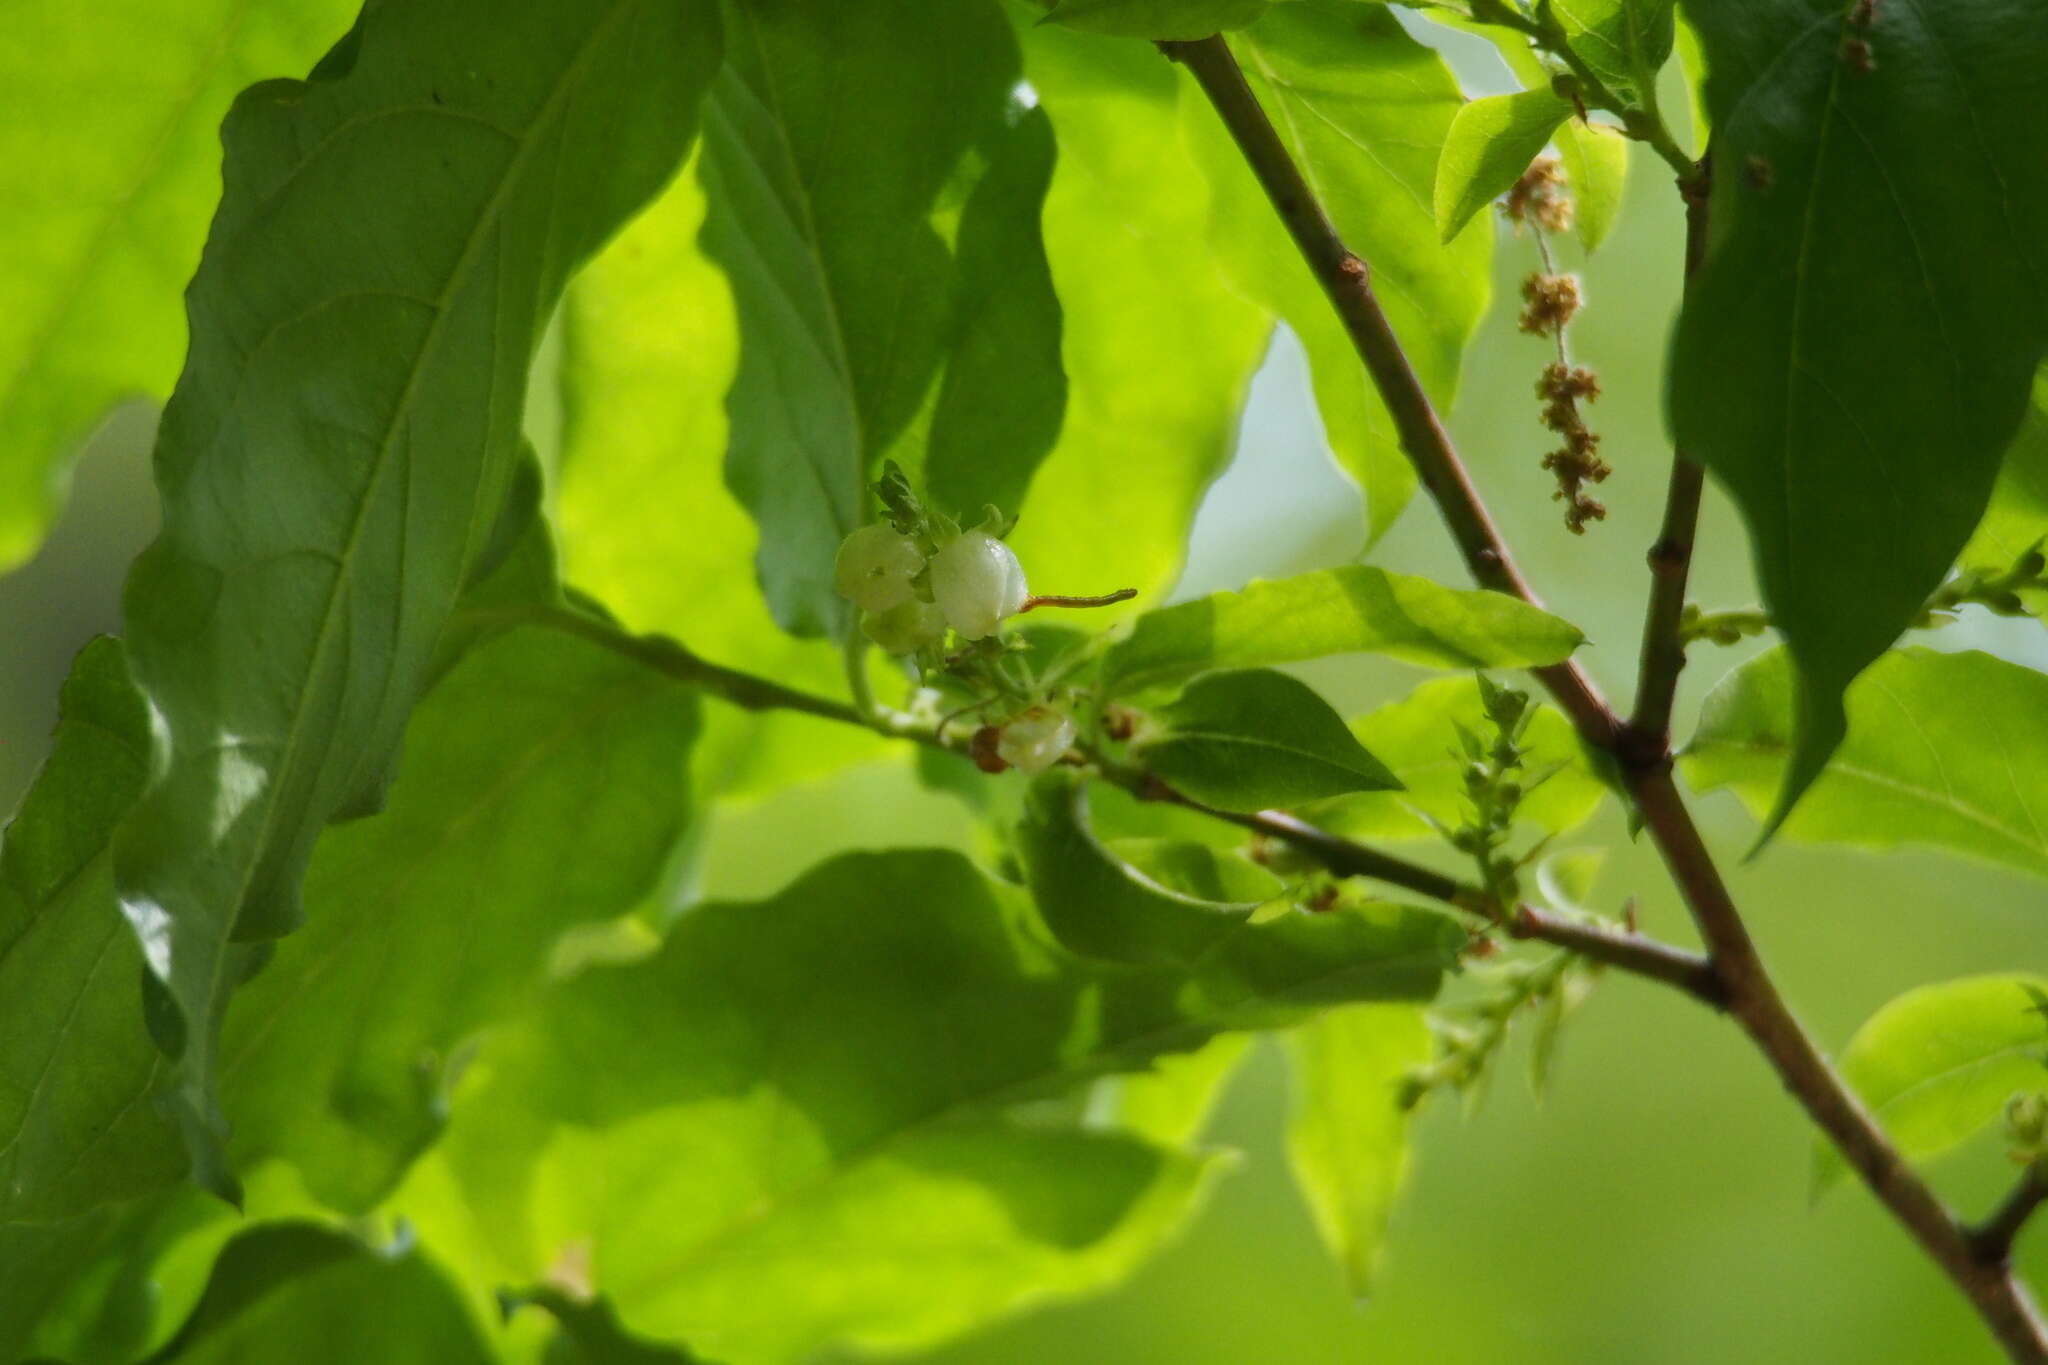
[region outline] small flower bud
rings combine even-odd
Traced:
[[[857,528],[844,539],[835,559],[835,587],[839,593],[867,612],[885,612],[913,597],[912,580],[924,567],[924,559],[915,542],[886,525],[872,524]]]
[[[2030,1157],[2048,1154],[2048,1093],[2023,1093],[2012,1095],[2005,1108],[2005,1119],[2008,1134],[2015,1146],[2015,1155]]]
[[[1006,544],[979,530],[964,532],[938,552],[932,561],[931,582],[933,594],[949,625],[967,639],[980,639],[994,633],[1003,619],[1022,609],[1029,595],[1021,564]]]
[[[946,629],[945,618],[937,606],[912,597],[883,612],[863,612],[860,628],[867,638],[891,655],[910,655],[942,639]]]
[[[1056,764],[1073,744],[1076,732],[1073,722],[1063,711],[1047,706],[1034,706],[1004,725],[995,749],[1001,758],[1021,771],[1033,775],[1043,772]]]

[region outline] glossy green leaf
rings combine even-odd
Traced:
[[[1571,47],[1595,74],[1626,101],[1655,108],[1657,75],[1673,49],[1675,0],[1549,0],[1549,9],[1562,26]]]
[[[221,1091],[238,1166],[277,1156],[291,1160],[323,1203],[351,1212],[366,1211],[446,1121],[446,1098],[475,1030],[517,1007],[544,978],[555,942],[571,926],[625,914],[652,887],[685,819],[687,763],[698,710],[693,695],[650,668],[564,634],[528,629],[480,646],[423,701],[409,729],[401,773],[385,812],[332,830],[317,850],[305,887],[310,922],[236,998],[221,1042]]]
[[[1372,652],[1431,668],[1536,667],[1566,659],[1583,640],[1582,633],[1565,621],[1501,593],[1447,588],[1425,579],[1358,564],[1273,580],[1255,581],[1240,592],[1223,592],[1148,613],[1105,656],[1102,678],[1109,692],[1123,694],[1172,683],[1212,669],[1255,667],[1347,653]]]
[[[1140,590],[1139,606],[1154,602],[1174,584],[1197,503],[1233,448],[1241,406],[1271,329],[1265,314],[1229,287],[1208,250],[1203,196],[1189,191],[1199,176],[1180,135],[1177,70],[1144,44],[1036,24],[1023,32],[1027,76],[1052,122],[1060,150],[1044,205],[1043,230],[1064,318],[1063,361],[1071,385],[1066,423],[1032,487],[1010,541],[1040,592],[1097,592],[1128,586]]]
[[[1060,363],[1059,314],[1036,225],[1054,154],[1047,118],[1016,100],[1021,60],[1007,22],[992,0],[936,0],[884,6],[732,0],[730,58],[709,100],[702,171],[710,207],[702,240],[730,277],[743,345],[731,392],[727,480],[762,528],[757,567],[774,617],[795,634],[843,633],[848,608],[832,587],[832,561],[842,538],[866,517],[868,484],[888,454],[921,480],[942,507],[974,517],[988,501],[1014,509],[1059,427],[1066,386]]]
[[[1566,173],[1567,183],[1574,205],[1573,228],[1587,252],[1595,251],[1607,237],[1622,208],[1629,157],[1629,140],[1617,130],[1600,125],[1568,121],[1554,133],[1554,141]]]
[[[1299,679],[1269,670],[1244,670],[1203,675],[1188,685],[1179,698],[1153,714],[1163,729],[1146,737],[1135,751],[1145,766],[1182,793],[1208,805],[1241,811],[1290,806],[1356,791],[1397,789],[1399,781],[1358,741],[1330,705]]]
[[[1437,54],[1408,36],[1386,7],[1339,0],[1275,5],[1261,21],[1229,38],[1249,83],[1348,246],[1368,263],[1378,295],[1420,379],[1440,409],[1450,408],[1463,349],[1487,306],[1491,234],[1474,233],[1442,246],[1431,202],[1437,165],[1451,122],[1465,101]],[[1415,486],[1414,473],[1400,450],[1390,418],[1364,375],[1351,343],[1212,109],[1190,92],[1186,113],[1190,136],[1211,188],[1211,248],[1246,293],[1286,321],[1306,347],[1326,433],[1338,460],[1364,490],[1370,534],[1377,538],[1405,505]]]
[[[1433,201],[1435,219],[1443,242],[1450,242],[1480,210],[1510,189],[1550,141],[1554,131],[1573,113],[1572,106],[1546,87],[1471,101],[1460,108],[1448,131],[1436,172]]]
[[[2038,1005],[2039,991],[2048,990],[2048,977],[2000,973],[1919,987],[1887,1003],[1859,1028],[1838,1060],[1842,1077],[1878,1118],[1904,1157],[1917,1163],[1942,1154],[2000,1120],[2006,1100],[2015,1092],[2048,1090],[2048,1018]],[[1833,1183],[1846,1169],[1831,1146],[1816,1145],[1816,1182],[1821,1188]]]
[[[1689,286],[1673,349],[1669,403],[1676,439],[1730,491],[1748,526],[1765,600],[1797,663],[1795,750],[1766,829],[1774,828],[1816,777],[1844,733],[1843,691],[1913,619],[1976,527],[2023,411],[2048,331],[2048,129],[2038,114],[2038,74],[2048,62],[2048,8],[2032,4],[1878,5],[1868,13],[1814,0],[1746,0],[1688,6],[1706,54],[1716,167],[1708,256]]]
[[[185,339],[178,293],[193,271],[219,187],[218,127],[236,91],[257,78],[304,72],[347,26],[356,6],[346,0],[299,0],[283,5],[251,5],[238,0],[187,0],[171,12],[155,2],[79,5],[69,0],[26,0],[9,6],[0,58],[0,88],[7,90],[10,115],[0,125],[0,240],[0,349],[0,573],[28,557],[52,512],[72,449],[109,407],[134,395],[165,396],[175,378]],[[113,38],[122,33],[148,33],[146,43]]]
[[[1329,1011],[1286,1035],[1295,1092],[1287,1142],[1293,1173],[1324,1243],[1338,1263],[1349,1291],[1360,1299],[1368,1294],[1383,1251],[1388,1220],[1408,1171],[1410,1107],[1404,1102],[1403,1083],[1410,1072],[1430,1062],[1434,1045],[1420,1008],[1390,1004],[1359,1006]]]
[[[1197,996],[1183,972],[1093,968],[1052,947],[1023,897],[952,854],[902,852],[847,856],[816,868],[769,902],[702,905],[681,919],[656,957],[632,966],[594,968],[560,987],[535,1017],[490,1045],[487,1084],[459,1099],[445,1155],[469,1192],[469,1213],[509,1275],[531,1279],[574,1247],[593,1289],[611,1298],[628,1330],[738,1365],[801,1359],[834,1340],[862,1350],[902,1349],[950,1335],[1024,1302],[1095,1288],[1121,1277],[1186,1215],[1209,1163],[1110,1132],[1010,1117],[1008,1109],[1196,1045],[1221,1028],[1283,1008],[1268,997]]]
[[[149,729],[146,703],[134,689],[119,641],[100,638],[80,653],[62,693],[62,715],[50,758],[0,842],[0,1034],[0,1223],[62,1218],[175,1181],[185,1167],[176,1136],[147,1101],[164,1065],[145,1028],[140,987],[143,957],[116,906],[107,841],[147,781]]]
[[[1783,827],[1786,837],[1880,848],[1921,845],[1992,860],[2048,877],[2048,676],[1979,652],[1947,654],[1909,647],[1887,654],[1852,687],[1848,696],[1849,733],[1827,768]],[[1723,680],[1705,702],[1700,728],[1681,759],[1686,780],[1700,790],[1730,787],[1759,817],[1766,813],[1796,750],[1793,669],[1786,651],[1780,648],[1749,662]]]
[[[383,1365],[484,1365],[493,1358],[456,1292],[440,1270],[414,1250],[377,1251],[339,1231],[307,1222],[256,1225],[224,1247],[202,1300],[187,1323],[150,1365],[224,1365],[255,1360],[303,1362],[318,1365],[376,1361]]]
[[[188,294],[192,351],[161,425],[155,460],[165,526],[132,572],[126,601],[132,663],[159,722],[160,773],[116,841],[116,882],[153,974],[152,1030],[180,1063],[179,1106],[204,1181],[226,1190],[211,1089],[218,1013],[258,941],[287,933],[300,917],[298,885],[314,840],[331,817],[372,810],[452,602],[501,515],[516,466],[525,375],[541,326],[568,272],[674,172],[718,48],[709,5],[630,0],[503,6],[412,2],[377,5],[310,82],[259,85],[236,104],[225,128],[225,190],[207,254]]]
[[[1401,700],[1386,704],[1353,722],[1353,731],[1403,785],[1399,792],[1362,793],[1321,803],[1305,812],[1316,824],[1366,841],[1440,837],[1428,821],[1454,827],[1471,813],[1463,778],[1466,763],[1459,746],[1458,727],[1478,735],[1488,732],[1485,710],[1476,682],[1467,676],[1426,681]],[[1519,818],[1554,834],[1583,824],[1598,808],[1608,788],[1588,763],[1571,723],[1549,706],[1538,703],[1523,738],[1529,789],[1518,809]]]
[[[1057,0],[1045,20],[1083,31],[1121,37],[1163,40],[1196,40],[1221,31],[1242,28],[1258,20],[1267,11],[1269,0]]]

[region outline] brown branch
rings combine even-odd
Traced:
[[[1725,989],[1712,963],[1703,956],[1627,931],[1567,920],[1522,904],[1505,921],[1506,930],[1514,937],[1540,940],[1569,949],[1591,960],[1677,988],[1718,1012],[1727,1008]]]
[[[1590,746],[1616,755],[1644,820],[1705,940],[1728,1007],[1799,1101],[1891,1212],[1963,1291],[2014,1362],[2048,1365],[2048,1327],[2006,1266],[1985,1261],[1962,1226],[1902,1159],[1868,1113],[1827,1064],[1776,991],[1660,754],[1647,761],[1631,752],[1615,716],[1581,670],[1569,663],[1534,671]],[[1533,602],[1538,600],[1516,568],[1370,288],[1368,267],[1345,246],[1247,84],[1223,38],[1213,37],[1196,42],[1160,45],[1188,68],[1212,103],[1342,321],[1400,433],[1401,443],[1480,584]]]
[[[1089,596],[1061,595],[1034,595],[1027,598],[1016,614],[1022,614],[1040,607],[1091,608],[1110,606],[1137,598],[1138,590],[1134,588],[1122,588],[1107,594]]]
[[[1969,1237],[1981,1261],[2001,1265],[2009,1262],[2015,1240],[2032,1215],[2048,1201],[2048,1172],[2037,1162],[2030,1165],[2004,1201],[1985,1222],[1971,1229]]]

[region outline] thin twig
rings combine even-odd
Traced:
[[[2014,1362],[2048,1365],[2048,1327],[2006,1266],[1984,1262],[1961,1225],[1901,1158],[1876,1123],[1830,1067],[1781,999],[1670,776],[1668,759],[1631,762],[1619,722],[1583,672],[1571,663],[1534,670],[1591,747],[1615,754],[1644,821],[1702,934],[1729,1008],[1810,1115],[1882,1201],[1967,1296]],[[1402,444],[1477,579],[1482,585],[1535,602],[1537,598],[1522,579],[1370,288],[1368,267],[1345,246],[1246,82],[1225,40],[1213,37],[1196,42],[1161,44],[1163,50],[1186,65],[1212,103],[1343,323],[1400,432]]]
[[[2038,1162],[2029,1166],[2008,1196],[1986,1221],[1970,1230],[1970,1238],[1981,1259],[1993,1264],[2008,1263],[2018,1234],[2039,1208],[2048,1203],[2048,1174]]]

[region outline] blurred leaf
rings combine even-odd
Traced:
[[[1144,765],[1180,792],[1208,805],[1239,812],[1289,806],[1355,791],[1399,788],[1399,781],[1361,745],[1334,710],[1311,687],[1286,674],[1260,669],[1207,674],[1192,681],[1178,699],[1153,713],[1164,729],[1146,737],[1136,751]]]
[[[1258,907],[1281,896],[1284,886],[1272,872],[1235,852],[1221,850],[1206,842],[1166,837],[1126,837],[1102,841],[1098,839],[1111,856],[1167,890],[1204,901],[1250,903]]]
[[[1246,78],[1348,246],[1368,263],[1381,302],[1425,388],[1440,409],[1450,409],[1464,346],[1487,308],[1491,233],[1473,233],[1443,247],[1430,201],[1444,139],[1464,100],[1453,77],[1435,53],[1408,36],[1386,7],[1342,0],[1275,5],[1258,23],[1229,37]],[[1389,417],[1362,371],[1350,340],[1213,111],[1190,93],[1185,119],[1211,189],[1210,247],[1247,294],[1284,319],[1306,348],[1326,434],[1339,461],[1365,491],[1370,539],[1386,531],[1416,484]]]
[[[1711,469],[1743,510],[1765,600],[1797,663],[1794,746],[1765,834],[1780,824],[1844,736],[1843,691],[1913,621],[1980,519],[2048,338],[2048,178],[2048,122],[2038,117],[2038,74],[2048,62],[2048,6],[1877,4],[1865,23],[1819,0],[1750,0],[1688,6],[1708,61],[1707,95],[1716,133],[1708,258],[1689,284],[1672,352],[1669,406],[1676,441]]]
[[[2048,366],[2036,372],[2030,404],[2019,431],[2004,455],[1985,515],[1958,558],[1963,568],[2007,569],[2025,553],[2048,543]],[[2036,617],[2048,618],[2048,590],[2022,589],[2019,595]]]
[[[1909,647],[1888,653],[1851,688],[1848,698],[1849,736],[1783,829],[1787,837],[1879,848],[1919,845],[1990,859],[2041,876],[2048,871],[2048,723],[2048,676],[1979,652],[1950,654]],[[1741,666],[1716,686],[1704,705],[1700,727],[1681,759],[1687,782],[1703,791],[1729,786],[1759,818],[1768,810],[1795,747],[1793,670],[1786,651],[1778,648]]]
[[[1552,909],[1566,913],[1587,911],[1608,853],[1604,846],[1561,850],[1544,857],[1537,867],[1537,886],[1544,900]]]
[[[1102,674],[1105,690],[1118,695],[1172,683],[1212,669],[1260,666],[1355,652],[1375,652],[1421,666],[1447,668],[1524,667],[1555,663],[1569,656],[1584,638],[1575,626],[1501,593],[1447,588],[1425,579],[1361,565],[1351,565],[1274,580],[1255,581],[1239,592],[1223,592],[1144,614],[1130,635],[1107,651]]]
[[[1589,254],[1601,245],[1621,212],[1629,158],[1629,138],[1613,128],[1567,120],[1552,137],[1564,167],[1574,206],[1574,229]]]
[[[1180,136],[1177,71],[1147,45],[1038,24],[1023,32],[1028,77],[1052,123],[1060,151],[1044,206],[1043,229],[1063,316],[1063,362],[1071,387],[1065,425],[1032,487],[1010,541],[1039,591],[1093,592],[1131,585],[1148,604],[1169,589],[1178,573],[1196,504],[1232,449],[1243,401],[1271,327],[1265,315],[1228,288],[1207,247],[1204,204],[1189,188],[1197,173]]]
[[[867,484],[889,453],[922,480],[941,507],[972,516],[988,501],[1014,508],[1058,430],[1065,397],[1057,307],[1035,224],[1054,156],[1047,117],[1014,101],[1020,58],[1003,14],[987,0],[937,0],[885,6],[733,0],[733,52],[710,101],[702,169],[710,207],[702,240],[730,277],[743,342],[729,403],[728,481],[763,529],[757,566],[774,617],[795,634],[842,634],[848,609],[831,584],[839,541],[865,518]]]
[[[147,1101],[164,1065],[144,1025],[141,994],[142,954],[116,907],[108,853],[110,834],[143,789],[148,774],[148,706],[133,687],[120,642],[102,637],[80,652],[62,692],[60,721],[49,757],[0,844],[0,1023],[0,1223],[62,1218],[147,1192],[177,1179],[186,1166],[175,1132]]]
[[[1250,1034],[1221,1034],[1194,1051],[1158,1056],[1148,1070],[1112,1076],[1097,1082],[1088,1111],[1089,1118],[1169,1148],[1182,1148],[1200,1139],[1220,1098],[1244,1060],[1253,1040]]]
[[[1442,240],[1449,243],[1480,209],[1510,190],[1550,141],[1553,133],[1573,112],[1571,105],[1546,87],[1512,94],[1476,99],[1459,109],[1446,136],[1434,186],[1434,215]]]
[[[626,1334],[610,1304],[601,1299],[583,1303],[555,1288],[542,1286],[503,1296],[507,1312],[528,1305],[542,1308],[556,1319],[562,1328],[546,1352],[545,1365],[708,1365],[684,1349],[646,1343]]]
[[[126,599],[132,664],[158,721],[162,768],[115,846],[118,893],[152,967],[152,1032],[179,1064],[177,1104],[200,1180],[225,1192],[233,1185],[218,1156],[214,1031],[233,978],[300,919],[299,883],[313,843],[330,818],[372,810],[450,607],[513,487],[525,376],[540,327],[566,275],[671,174],[691,136],[695,104],[718,54],[709,5],[407,3],[377,5],[311,81],[260,85],[239,100],[224,129],[226,185],[208,251],[188,294],[192,352],[160,426],[155,462],[165,526],[133,570]]]
[[[1637,106],[1655,107],[1657,75],[1673,49],[1675,0],[1549,0],[1549,8],[1562,25],[1571,47],[1594,73],[1622,98]]]
[[[1353,732],[1404,784],[1399,792],[1355,794],[1319,804],[1306,813],[1313,822],[1348,836],[1371,840],[1440,837],[1423,816],[1453,827],[1471,811],[1463,778],[1466,762],[1459,750],[1458,727],[1484,734],[1488,722],[1479,689],[1470,676],[1428,680],[1400,700],[1386,704],[1352,723]],[[1589,764],[1571,723],[1550,706],[1536,705],[1522,740],[1531,781],[1517,817],[1555,834],[1578,826],[1595,814],[1607,788]]]
[[[1367,1296],[1381,1255],[1390,1213],[1409,1169],[1409,1107],[1403,1103],[1402,1085],[1410,1071],[1430,1063],[1433,1045],[1421,1008],[1388,1004],[1331,1010],[1286,1035],[1293,1076],[1294,1104],[1288,1132],[1288,1149],[1295,1178],[1326,1246],[1339,1263],[1348,1289],[1358,1298]]]
[[[0,88],[7,89],[10,116],[0,122],[0,250],[0,350],[0,573],[33,552],[60,492],[67,460],[93,424],[115,403],[139,394],[161,399],[175,378],[185,339],[178,293],[193,272],[219,185],[218,127],[236,90],[259,78],[305,71],[346,27],[356,7],[345,0],[306,0],[255,6],[236,0],[183,0],[172,13],[156,2],[79,5],[70,0],[22,0],[7,7],[7,41],[0,45]],[[122,41],[123,34],[147,33],[147,42]]]
[[[696,727],[695,697],[658,672],[565,634],[523,629],[480,647],[424,700],[410,728],[401,775],[383,814],[332,830],[318,848],[305,888],[312,918],[235,1001],[221,1044],[221,1086],[238,1166],[281,1155],[300,1169],[314,1193],[333,1208],[362,1213],[376,1203],[446,1120],[446,1100],[473,1032],[519,1005],[543,979],[557,938],[573,926],[625,914],[649,890],[686,818],[689,747]]]
[[[1900,1153],[1914,1163],[1938,1156],[2000,1120],[2006,1100],[2017,1091],[2048,1089],[2048,1023],[2030,993],[2048,989],[2048,977],[2000,973],[1918,987],[1885,1004],[1859,1028],[1838,1060],[1843,1079],[1876,1115]],[[1826,1190],[1846,1171],[1843,1161],[1831,1146],[1816,1142],[1815,1190]]]
[[[1165,40],[1197,40],[1228,29],[1242,28],[1258,20],[1268,8],[1268,0],[1058,0],[1044,20],[1084,31],[1120,37]]]
[[[437,1268],[411,1250],[374,1251],[348,1235],[314,1224],[277,1223],[254,1226],[223,1249],[204,1296],[187,1323],[150,1365],[200,1365],[204,1362],[286,1361],[315,1365],[375,1361],[382,1365],[484,1365],[492,1357],[452,1286]]]

